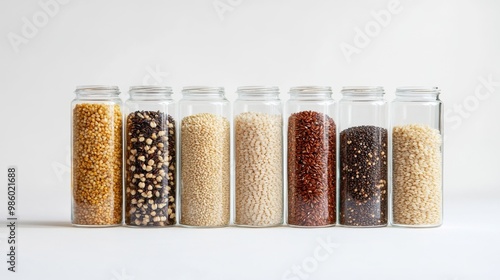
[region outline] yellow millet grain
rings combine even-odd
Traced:
[[[76,105],[73,110],[73,144],[72,173],[73,211],[72,219],[74,224],[81,225],[113,225],[120,224],[122,220],[122,117],[121,110],[119,105],[99,103],[99,104],[85,103]]]
[[[409,124],[411,125],[398,126],[394,127],[393,132],[393,223],[402,225],[425,226],[440,225],[442,217],[442,170],[441,135],[439,131],[428,126],[417,124]]]
[[[235,157],[236,161],[235,204],[235,224],[253,226],[270,226],[282,223],[283,215],[283,172],[282,119],[281,115],[274,115],[250,112],[245,112],[235,117]]]
[[[181,125],[181,218],[180,224],[195,226],[223,226],[229,224],[230,200],[230,124],[226,118],[208,113],[201,113],[183,118]]]

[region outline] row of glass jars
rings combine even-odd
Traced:
[[[278,87],[239,87],[237,100],[234,104],[233,139],[231,144],[231,108],[221,87],[185,87],[178,108],[172,98],[172,88],[148,86],[132,87],[122,115],[118,87],[77,87],[72,107],[72,224],[82,226],[105,226],[121,224],[123,211],[126,225],[135,226],[166,226],[175,224],[179,212],[179,223],[186,226],[216,227],[230,224],[231,179],[234,180],[234,225],[261,227],[281,225],[286,211],[286,223],[291,226],[308,227],[330,226],[337,224],[356,227],[374,227],[387,225],[391,206],[392,225],[422,227],[440,226],[442,222],[442,108],[437,88],[398,88],[391,109],[390,121],[382,87],[344,87],[337,111],[330,87],[295,87],[290,90],[290,98],[285,107],[284,121]],[[284,195],[284,178],[287,178],[287,194]],[[233,178],[230,169],[234,162]],[[283,142],[283,129],[286,137]]]

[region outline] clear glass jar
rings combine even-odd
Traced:
[[[269,87],[249,86],[237,88],[238,98],[234,104],[235,190],[235,225],[263,227],[283,224],[283,129],[282,110],[278,87]]]
[[[290,88],[290,98],[285,105],[285,115],[287,119],[288,148],[287,152],[288,186],[288,200],[287,223],[292,226],[314,227],[330,226],[336,224],[336,110],[330,87],[305,86]]]
[[[122,116],[120,94],[118,87],[114,86],[79,86],[75,91],[76,97],[71,103],[72,111],[71,117],[72,127],[72,173],[72,224],[79,226],[105,226],[120,225],[122,221],[122,135]]]
[[[442,182],[443,158],[442,152],[443,134],[443,107],[439,98],[440,90],[436,87],[401,87],[396,89],[396,97],[391,106],[392,148],[392,224],[397,226],[418,227],[433,227],[442,225],[442,212],[443,190]]]
[[[224,97],[224,89],[220,87],[185,87],[182,92],[183,96],[179,103],[179,111],[181,119],[180,147],[181,161],[181,201],[180,224],[188,226],[215,227],[228,225],[230,220],[230,121],[231,114],[229,101]]]
[[[380,87],[344,87],[342,91],[342,98],[340,102],[340,135],[339,144],[340,148],[339,165],[340,174],[339,219],[339,224],[346,226],[361,227],[371,227],[386,226],[388,219],[388,137],[387,133],[388,121],[387,103],[384,99],[384,89]]]
[[[132,86],[129,91],[130,97],[125,103],[125,164],[125,224],[133,226],[164,226],[175,225],[176,221],[176,132],[176,105],[172,98],[172,91],[171,87],[149,86]]]

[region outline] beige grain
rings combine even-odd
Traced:
[[[194,226],[223,226],[229,224],[230,200],[230,124],[226,118],[208,113],[201,113],[183,118],[181,125],[181,217],[180,224]]]
[[[394,127],[393,132],[393,224],[420,226],[433,226],[441,224],[442,214],[442,172],[441,135],[439,131],[428,126],[417,124],[409,124],[411,125],[398,126]]]
[[[235,204],[236,224],[252,226],[270,226],[282,223],[283,215],[283,196],[282,121],[282,116],[250,112],[246,112],[235,117],[235,157],[236,161]]]

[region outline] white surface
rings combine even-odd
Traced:
[[[395,279],[463,280],[468,279],[499,279],[500,248],[498,215],[500,208],[498,196],[500,192],[496,191],[490,198],[477,194],[448,195],[446,201],[446,221],[443,227],[431,229],[385,228],[367,229],[356,229],[339,227],[318,229],[275,228],[261,229],[235,228],[205,229],[172,228],[164,229],[113,228],[93,229],[72,227],[65,221],[26,222],[19,230],[20,253],[19,273],[13,276],[4,269],[0,270],[0,274],[8,279],[93,279],[97,280],[166,279]],[[294,266],[304,266],[302,278],[291,273]],[[329,253],[318,240],[333,244]],[[322,260],[313,260],[316,254]]]
[[[394,7],[391,0],[363,1],[246,0],[160,1],[72,1],[52,7],[51,14],[26,36],[22,34],[26,21],[44,20],[43,4],[49,1],[0,1],[0,128],[0,180],[4,180],[6,166],[14,164],[19,167],[19,218],[26,223],[19,231],[20,279],[95,279],[122,280],[121,269],[138,279],[157,277],[172,279],[193,279],[203,277],[211,279],[281,279],[288,269],[312,256],[318,245],[316,238],[332,238],[340,245],[308,279],[368,279],[383,279],[382,274],[390,279],[495,279],[500,277],[492,265],[500,263],[498,214],[500,178],[498,174],[500,101],[500,16],[500,2],[492,0],[470,1],[400,1],[389,22],[347,61],[340,47],[346,44],[355,45],[356,28],[364,29],[375,23],[373,14]],[[168,229],[164,230],[110,229],[82,229],[66,227],[70,214],[69,155],[70,106],[75,86],[85,84],[116,84],[125,93],[130,86],[145,83],[164,83],[174,87],[176,100],[182,86],[204,84],[225,86],[229,100],[235,100],[235,88],[240,85],[269,84],[280,86],[284,101],[289,87],[299,85],[332,85],[337,99],[342,85],[383,85],[391,100],[396,86],[407,85],[435,85],[440,87],[446,110],[445,126],[445,223],[442,228],[425,230],[394,229],[334,229],[304,230],[282,228],[257,230],[233,228],[209,230]],[[14,279],[13,274],[7,274],[5,261],[6,233],[3,225],[0,234],[0,279]],[[6,191],[0,190],[0,220],[6,216]],[[220,18],[214,7],[214,3],[232,5]],[[12,33],[25,38],[19,46],[11,44]],[[147,267],[161,272],[148,272]]]

